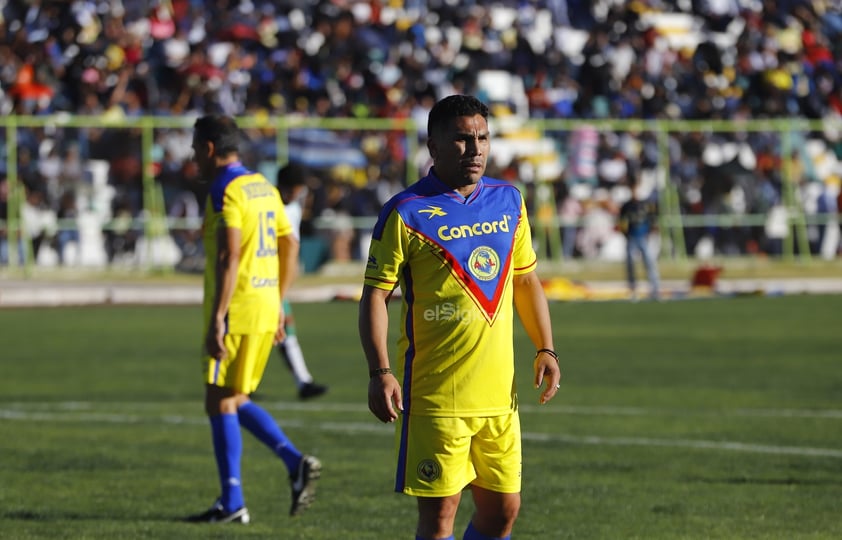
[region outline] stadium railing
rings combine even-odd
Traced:
[[[570,134],[585,125],[599,133],[622,133],[637,138],[649,133],[657,141],[656,185],[660,212],[661,256],[680,260],[689,257],[684,234],[695,228],[738,228],[763,227],[770,219],[768,212],[743,212],[690,214],[683,212],[678,181],[671,177],[670,138],[678,134],[714,134],[731,137],[762,133],[773,139],[774,153],[781,164],[781,202],[786,223],[779,254],[784,259],[810,259],[810,228],[834,224],[837,216],[806,211],[799,188],[803,181],[797,168],[813,158],[802,153],[806,134],[838,133],[842,127],[840,119],[812,120],[787,118],[771,120],[652,121],[604,119],[584,120],[532,119],[515,122],[493,120],[492,131],[511,139],[528,132],[526,145],[520,145],[519,159],[533,162],[547,157],[529,153],[528,149],[535,133],[540,141],[551,140],[563,168],[571,157]],[[367,165],[392,160],[392,173],[400,176],[404,186],[415,180],[426,162],[418,127],[412,119],[368,119],[254,116],[237,118],[240,125],[250,136],[256,160],[274,170],[291,158],[312,160],[314,166],[345,168],[345,180],[360,186],[366,183]],[[7,239],[8,264],[29,268],[35,263],[30,243],[13,241],[25,234],[22,216],[25,194],[18,169],[20,137],[24,132],[55,133],[61,130],[132,130],[138,147],[132,150],[140,156],[141,211],[132,218],[131,227],[148,240],[167,236],[173,231],[199,229],[197,220],[167,216],[162,188],[156,181],[154,165],[160,151],[158,137],[169,130],[191,130],[195,117],[106,117],[61,114],[46,116],[8,116],[0,118],[0,127],[6,155],[2,161],[8,183],[7,218],[0,226]],[[530,187],[536,243],[541,257],[562,260],[561,221],[553,185],[562,177],[536,175]],[[149,252],[132,263],[141,268],[172,267],[172,260],[161,261],[154,256],[155,242],[148,241],[141,247]],[[375,214],[343,219],[363,236],[373,225]],[[323,216],[313,220],[318,229],[328,231],[337,226],[336,218]],[[98,208],[103,232],[114,226],[107,218],[111,209]],[[74,220],[57,220],[57,230],[74,228],[79,224]],[[813,175],[811,181],[824,182],[825,178]]]

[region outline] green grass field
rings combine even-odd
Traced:
[[[753,297],[656,303],[558,303],[551,305],[564,376],[561,393],[549,405],[537,406],[537,392],[530,386],[531,346],[518,328],[519,384],[524,440],[523,508],[513,536],[520,539],[833,539],[842,537],[842,296],[794,296],[773,298]],[[324,470],[317,503],[300,518],[288,518],[289,489],[281,463],[247,434],[244,440],[244,486],[252,524],[212,526],[181,523],[182,516],[204,509],[217,495],[216,475],[199,379],[199,307],[104,307],[0,310],[3,375],[0,379],[0,538],[129,539],[250,538],[388,540],[414,537],[415,506],[412,498],[393,493],[392,428],[376,421],[366,408],[367,371],[357,340],[355,303],[295,305],[300,335],[312,372],[332,388],[327,396],[306,404],[296,400],[292,381],[279,356],[274,356],[258,395],[300,449],[322,457]],[[470,497],[466,494],[457,522],[458,539],[470,514]]]

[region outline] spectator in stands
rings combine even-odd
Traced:
[[[476,0],[467,8],[447,2],[370,3],[290,2],[285,10],[267,0],[198,3],[188,0],[172,0],[147,6],[132,2],[3,2],[0,11],[0,112],[36,114],[66,112],[116,118],[141,115],[201,114],[218,109],[230,114],[423,118],[434,99],[450,93],[476,94],[479,69],[503,69],[521,78],[530,102],[529,116],[540,118],[594,118],[605,117],[657,119],[802,117],[819,118],[842,114],[842,14],[838,3],[821,0],[743,2],[632,2],[557,0],[523,2]],[[112,138],[118,131],[79,127],[66,137],[77,137],[81,159],[101,159],[112,162],[111,181],[130,202],[131,215],[136,217],[141,203],[137,157],[140,142]],[[369,157],[383,169],[404,147],[400,137],[389,137],[393,152]],[[690,30],[659,27],[661,15],[687,16]],[[20,144],[30,145],[31,129],[20,128]],[[693,136],[675,134],[672,139],[680,146]],[[697,159],[684,155],[679,169]],[[696,182],[697,176],[691,174],[681,182]],[[623,149],[625,159],[636,158]]]
[[[626,277],[630,294],[633,301],[638,298],[635,266],[638,256],[642,261],[648,278],[650,299],[656,300],[660,298],[660,281],[656,257],[649,243],[651,233],[656,230],[658,212],[657,205],[653,198],[654,194],[645,194],[641,192],[640,184],[635,173],[629,176],[629,187],[631,191],[631,198],[624,203],[619,210],[618,227],[626,239],[626,254],[625,261]]]
[[[126,198],[117,196],[112,203],[112,219],[104,226],[105,248],[108,263],[111,264],[125,257],[131,257],[140,234],[133,222],[133,214],[131,205]]]
[[[63,265],[68,263],[67,257],[68,249],[74,249],[78,252],[74,260],[78,260],[78,253],[80,237],[77,221],[79,216],[76,201],[76,194],[74,190],[67,190],[62,193],[59,199],[57,216],[58,220],[53,246],[57,253],[59,263]]]
[[[9,217],[9,193],[10,191],[8,177],[4,174],[0,178],[0,221],[3,225],[0,229],[0,265],[7,265],[10,261],[10,254],[11,250],[9,239],[10,234],[8,229]],[[24,247],[21,239],[20,230],[17,234],[18,241],[15,247],[18,258],[18,264],[23,264],[24,256]]]
[[[25,201],[21,208],[21,224],[23,236],[28,245],[25,244],[28,254],[31,255],[33,261],[37,261],[42,246],[49,244],[55,234],[56,216],[47,203],[45,187],[42,183],[24,185],[25,193]]]
[[[572,260],[576,254],[578,235],[580,228],[580,221],[584,213],[584,209],[581,203],[565,181],[557,182],[560,191],[555,195],[558,202],[558,213],[561,226],[561,232],[563,256],[565,260]]]

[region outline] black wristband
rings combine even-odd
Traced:
[[[536,352],[536,357],[541,353],[546,353],[553,357],[558,363],[559,359],[558,356],[556,352],[550,349],[544,348],[540,349]]]
[[[373,377],[386,374],[390,374],[392,373],[392,369],[387,367],[388,368],[376,368],[369,371],[370,378],[375,378]]]

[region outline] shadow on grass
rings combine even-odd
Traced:
[[[159,516],[158,518],[153,518],[149,516],[139,515],[124,516],[117,518],[113,515],[105,515],[87,514],[75,512],[63,512],[41,511],[22,509],[17,509],[0,512],[0,520],[35,522],[83,521],[95,521],[99,520],[108,521],[114,521],[127,520],[135,522],[140,521],[151,521],[181,523],[191,523],[186,515]]]
[[[20,509],[16,510],[11,510],[0,513],[0,517],[4,520],[31,521],[32,522],[45,522],[87,520],[112,520],[114,516],[100,516],[71,512],[48,512]]]

